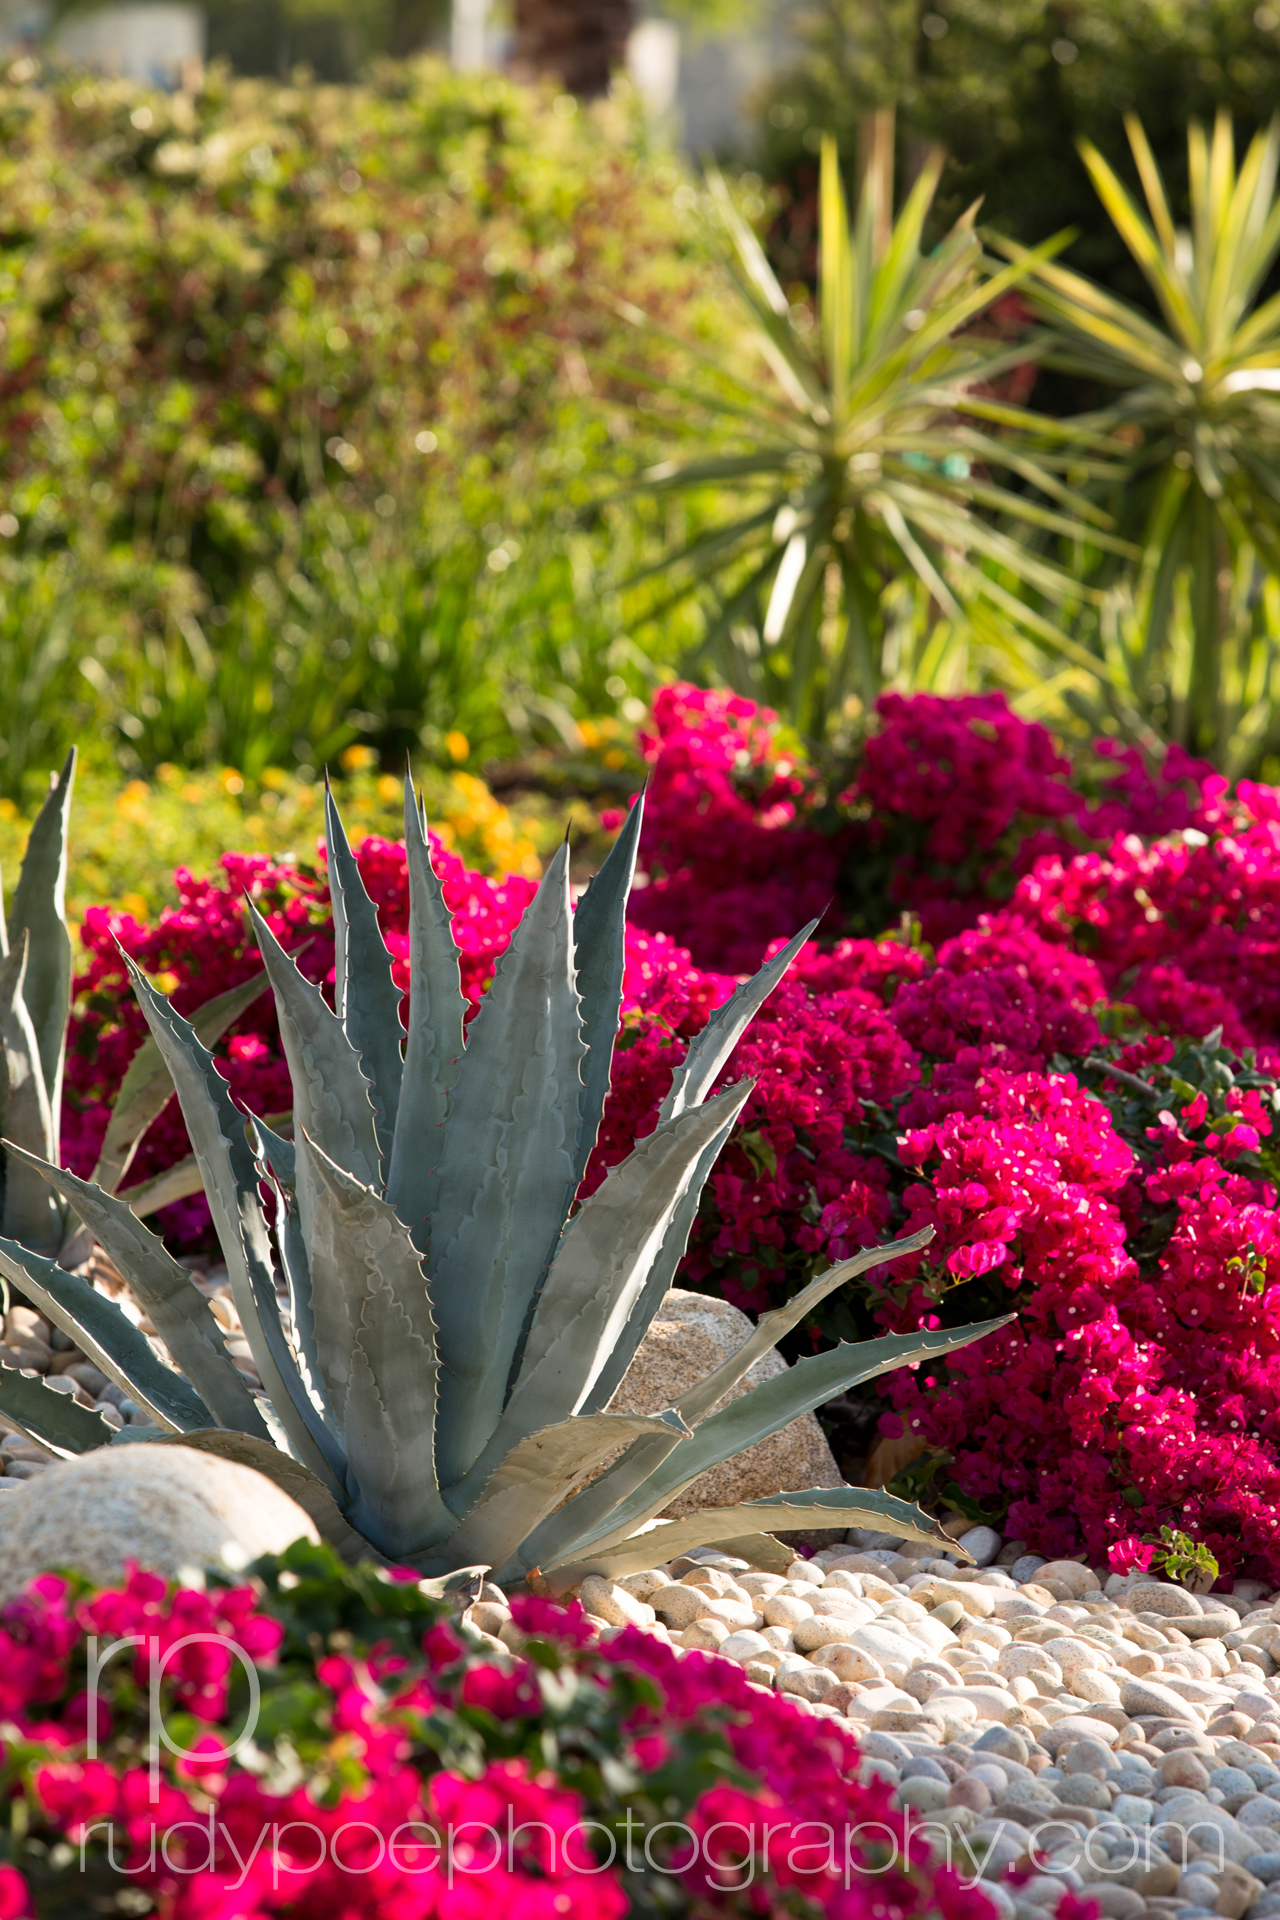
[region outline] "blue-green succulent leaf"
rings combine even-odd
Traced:
[[[55,1131],[46,1092],[37,1039],[23,993],[24,976],[29,958],[30,934],[24,929],[8,956],[0,964],[0,1121],[8,1138],[44,1160],[55,1155]],[[3,1206],[0,1221],[7,1236],[38,1249],[56,1253],[64,1235],[64,1216],[53,1192],[37,1172],[10,1153],[1,1163]]]
[[[410,991],[406,1048],[400,1103],[387,1183],[387,1196],[408,1227],[420,1252],[426,1254],[438,1193],[438,1165],[444,1146],[449,1097],[463,1052],[463,1026],[467,1005],[460,983],[460,956],[453,937],[451,916],[432,865],[425,821],[416,802],[410,778],[405,781],[405,838],[410,900]]]
[[[321,1179],[311,1252],[317,1342],[328,1401],[335,1409],[348,1457],[347,1510],[352,1521],[381,1551],[398,1557],[421,1551],[451,1531],[455,1520],[440,1498],[435,1475],[436,1406],[438,1373],[436,1337],[421,1259],[401,1219],[378,1193],[353,1181],[311,1141],[307,1143]]]
[[[822,1353],[801,1358],[782,1373],[758,1385],[701,1421],[690,1440],[680,1443],[644,1482],[617,1504],[594,1540],[579,1539],[576,1547],[567,1547],[562,1557],[582,1557],[578,1550],[629,1533],[657,1516],[693,1479],[854,1385],[901,1367],[957,1350],[1007,1325],[1010,1315],[974,1325],[891,1336],[861,1343],[842,1343]],[[566,1537],[573,1521],[569,1503],[557,1520],[563,1520]]]
[[[318,988],[304,978],[251,901],[246,901],[246,910],[275,995],[280,1031],[294,1092],[295,1182],[304,1244],[311,1244],[313,1196],[317,1181],[301,1138],[303,1131],[351,1177],[368,1186],[381,1187],[381,1164],[370,1095],[371,1084],[340,1019],[328,1006]]]
[[[515,1559],[521,1542],[531,1529],[567,1497],[614,1452],[640,1434],[663,1433],[677,1439],[687,1437],[689,1430],[677,1414],[669,1410],[653,1415],[614,1415],[576,1416],[524,1437],[503,1459],[488,1480],[473,1508],[465,1515],[446,1544],[451,1565],[459,1559],[483,1561],[500,1572],[518,1564],[521,1575],[527,1568]]]
[[[820,923],[814,919],[793,940],[712,1013],[705,1027],[691,1040],[684,1060],[676,1070],[670,1089],[660,1111],[660,1118],[667,1119],[701,1103],[720,1073],[741,1036],[759,1008],[782,979],[789,966]]]
[[[392,977],[390,957],[380,930],[377,911],[364,886],[326,777],[325,802],[328,875],[335,935],[335,1007],[371,1085],[376,1131],[384,1161],[390,1161],[403,1073],[400,1012],[401,994]]]
[[[142,1136],[173,1094],[173,1081],[153,1038],[145,1037],[131,1060],[119,1087],[92,1180],[110,1194],[116,1192],[127,1171]],[[268,986],[265,972],[260,973],[206,1002],[192,1015],[191,1026],[202,1043],[210,1047],[253,1003]]]
[[[756,1527],[781,1532],[827,1527],[871,1527],[955,1553],[958,1548],[936,1521],[916,1506],[879,1490],[846,1487],[787,1492],[723,1508],[710,1508],[681,1520],[660,1521],[633,1535],[620,1534],[616,1540],[602,1542],[578,1555],[574,1562],[558,1562],[553,1570],[552,1589],[562,1591],[592,1571],[618,1580],[697,1547],[741,1535]]]
[[[177,1432],[213,1423],[215,1417],[189,1380],[163,1364],[141,1332],[116,1303],[97,1291],[83,1276],[66,1270],[12,1241],[0,1240],[0,1273],[23,1292],[53,1325],[57,1326],[161,1428]],[[178,1269],[187,1288],[194,1295],[197,1307],[213,1318],[185,1270]],[[163,1338],[160,1316],[152,1320]],[[150,1308],[140,1293],[139,1302]]]
[[[109,1338],[124,1342],[114,1364],[130,1372],[130,1380],[119,1380],[138,1402],[153,1409],[158,1424],[178,1430],[211,1425],[239,1426],[266,1439],[266,1432],[248,1387],[227,1352],[217,1320],[188,1272],[166,1250],[161,1240],[142,1225],[126,1204],[61,1169],[42,1166],[44,1177],[70,1201],[122,1275],[183,1374],[165,1368],[121,1310],[76,1276],[57,1277],[64,1271],[46,1262],[41,1284],[66,1313],[80,1310],[91,1317],[82,1328],[86,1338],[95,1336],[110,1359]],[[90,1355],[112,1379],[117,1374],[96,1355]],[[141,1377],[131,1367],[144,1366],[149,1355],[152,1364]],[[64,1327],[82,1345],[75,1326]]]
[[[470,1029],[452,1094],[428,1259],[430,1290],[439,1329],[442,1371],[438,1451],[440,1482],[446,1489],[469,1470],[497,1427],[517,1347],[564,1223],[565,1194],[570,1189],[580,1120],[582,1042],[573,968],[567,846],[559,848],[510,942]]]
[[[295,1456],[332,1485],[335,1494],[342,1487],[345,1464],[340,1447],[311,1400],[285,1336],[275,1292],[270,1243],[258,1195],[259,1171],[247,1138],[245,1118],[236,1107],[210,1053],[126,956],[137,998],[172,1075],[230,1279],[234,1301],[263,1386]]]
[[[504,1453],[523,1435],[550,1426],[579,1412],[605,1360],[627,1324],[673,1214],[708,1147],[722,1148],[754,1083],[748,1081],[725,1091],[704,1106],[662,1123],[636,1146],[584,1203],[565,1229],[537,1306],[516,1383],[496,1435]]]
[[[99,1413],[77,1404],[71,1394],[58,1392],[47,1386],[39,1375],[0,1364],[0,1414],[27,1438],[45,1446],[65,1460],[110,1443],[114,1430]]]
[[[63,1068],[72,983],[72,944],[65,917],[68,818],[76,768],[76,750],[72,747],[59,775],[51,780],[49,791],[32,827],[10,910],[8,939],[15,948],[24,929],[30,935],[30,954],[22,992],[37,1040],[41,1070],[53,1124],[52,1160],[59,1157],[58,1125],[61,1106]]]
[[[581,1007],[582,1035],[587,1051],[582,1071],[583,1083],[580,1124],[574,1166],[572,1202],[596,1141],[609,1088],[612,1059],[620,1017],[625,956],[626,906],[634,875],[643,817],[643,794],[639,794],[604,863],[576,905],[573,922],[574,956]]]

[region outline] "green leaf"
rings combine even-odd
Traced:
[[[44,1178],[73,1205],[125,1279],[187,1380],[156,1363],[148,1382],[139,1378],[136,1400],[145,1392],[157,1410],[158,1424],[178,1429],[213,1424],[241,1427],[266,1439],[267,1434],[248,1387],[226,1351],[221,1330],[211,1308],[188,1273],[166,1250],[161,1239],[143,1227],[128,1205],[66,1171],[36,1162]],[[84,1281],[74,1295],[86,1313],[96,1300],[111,1311],[95,1314],[95,1325],[105,1333],[132,1323]],[[57,1296],[60,1284],[46,1273],[44,1287]],[[153,1398],[160,1390],[168,1393],[170,1407]],[[144,1350],[151,1353],[141,1334],[136,1336]]]
[[[883,1263],[920,1251],[935,1238],[935,1229],[927,1227],[897,1242],[868,1249],[825,1271],[786,1304],[763,1315],[744,1345],[678,1401],[679,1411],[690,1425],[696,1425],[735,1387],[757,1361],[805,1318],[837,1287]],[[913,1335],[891,1337],[913,1341]]]
[[[705,1185],[724,1143],[718,1133],[710,1138],[693,1170],[687,1186],[676,1205],[658,1251],[651,1261],[649,1273],[628,1318],[582,1406],[581,1412],[597,1412],[607,1407],[623,1378],[674,1279],[677,1268],[685,1253]],[[655,1441],[639,1441],[633,1451],[662,1445]]]
[[[114,1430],[99,1414],[76,1403],[72,1395],[53,1391],[38,1374],[0,1364],[0,1414],[27,1438],[51,1449],[60,1459],[72,1458],[110,1442]]]
[[[152,1214],[175,1201],[203,1191],[203,1181],[198,1163],[192,1154],[145,1181],[130,1187],[120,1196],[139,1218]]]
[[[381,1186],[381,1164],[368,1078],[340,1020],[325,1002],[318,988],[302,976],[292,958],[286,953],[250,900],[245,906],[275,996],[281,1036],[293,1087],[297,1195],[304,1243],[310,1243],[313,1199],[317,1178],[300,1143],[304,1133],[353,1178],[368,1186]]]
[[[131,1061],[119,1087],[92,1180],[108,1193],[115,1193],[127,1171],[141,1138],[173,1093],[173,1082],[155,1041],[145,1037]],[[267,975],[263,972],[207,1001],[192,1015],[192,1028],[202,1043],[209,1047],[247,1010],[267,986]]]
[[[53,1126],[52,1159],[58,1159],[58,1133],[67,1024],[70,1010],[72,974],[72,945],[65,919],[68,815],[76,768],[76,749],[71,748],[60,774],[51,780],[49,792],[32,827],[10,911],[9,940],[16,947],[24,930],[30,934],[30,952],[23,994],[37,1040],[41,1070]]]
[[[496,1432],[469,1479],[469,1488],[524,1435],[551,1427],[580,1410],[612,1348],[628,1322],[647,1279],[651,1259],[697,1167],[708,1151],[722,1148],[754,1083],[742,1082],[701,1107],[659,1124],[653,1133],[638,1141],[627,1159],[611,1170],[567,1226],[537,1307],[515,1386]]]
[[[392,1557],[418,1553],[452,1531],[455,1518],[439,1496],[435,1469],[436,1413],[439,1370],[435,1330],[420,1257],[408,1231],[391,1206],[377,1192],[354,1182],[311,1141],[307,1142],[322,1184],[316,1199],[310,1263],[316,1346],[327,1398],[342,1433],[348,1461],[348,1512],[354,1526]]]
[[[258,1116],[254,1116],[252,1123],[261,1144],[264,1156],[269,1162],[272,1173],[281,1186],[291,1193],[296,1192],[296,1147],[294,1141],[283,1136]],[[287,1119],[292,1122],[292,1114]]]
[[[25,929],[0,966],[0,1113],[7,1139],[46,1159],[55,1154],[55,1132],[39,1058],[38,1041],[23,994],[24,978],[30,951],[30,935]],[[63,1214],[47,1184],[12,1152],[3,1161],[3,1229],[8,1236],[37,1248],[57,1252],[64,1234]]]
[[[1012,1315],[967,1327],[889,1336],[863,1343],[842,1343],[825,1352],[802,1358],[780,1375],[757,1386],[703,1420],[690,1440],[680,1443],[655,1471],[616,1507],[602,1533],[638,1527],[661,1512],[693,1479],[854,1385],[900,1367],[964,1347],[1007,1324]],[[567,1529],[572,1523],[572,1501],[557,1518]],[[608,1473],[597,1482],[603,1494]]]
[[[597,1138],[608,1092],[614,1047],[620,1019],[625,955],[626,904],[632,886],[643,821],[644,793],[638,795],[608,855],[575,907],[573,922],[574,955],[581,1006],[582,1038],[588,1050],[583,1068],[583,1092],[570,1202],[576,1193]]]
[[[326,1485],[306,1467],[269,1442],[247,1434],[216,1428],[159,1438],[151,1443],[188,1446],[261,1472],[301,1506],[315,1526],[322,1540],[347,1562],[368,1561],[384,1564],[374,1548],[345,1520]]]
[[[405,778],[405,839],[410,901],[409,937],[411,981],[406,1048],[399,1109],[387,1183],[387,1197],[409,1229],[420,1252],[426,1254],[438,1192],[438,1170],[450,1093],[463,1051],[463,1024],[468,1005],[460,986],[460,957],[453,938],[451,916],[431,862],[426,823],[415,800],[411,779]]]
[[[177,1432],[209,1424],[215,1417],[201,1396],[183,1376],[161,1362],[142,1333],[116,1304],[98,1292],[88,1281],[10,1241],[0,1239],[0,1270],[57,1326],[162,1429]],[[196,1289],[184,1273],[185,1282],[204,1308]]]
[[[392,977],[390,957],[380,930],[377,911],[367,893],[347,840],[326,775],[325,798],[327,866],[335,936],[335,1008],[371,1084],[376,1130],[384,1161],[390,1161],[403,1071],[401,1048],[400,993]]]
[[[432,1227],[428,1271],[442,1358],[439,1457],[440,1483],[447,1488],[469,1470],[497,1427],[519,1339],[561,1232],[578,1139],[583,1048],[573,970],[567,846],[559,848],[510,942],[470,1029],[453,1092],[444,1149],[439,1164],[439,1201]]]
[[[727,1507],[706,1509],[684,1519],[656,1522],[638,1533],[622,1533],[585,1551],[573,1562],[564,1561],[540,1570],[558,1592],[578,1583],[590,1571],[616,1579],[661,1563],[681,1553],[739,1535],[754,1525],[777,1533],[827,1527],[869,1527],[935,1546],[951,1554],[961,1551],[936,1521],[917,1507],[878,1490],[844,1487],[779,1494]]]
[[[287,1345],[276,1299],[271,1249],[258,1195],[259,1172],[246,1136],[246,1126],[210,1054],[195,1037],[190,1026],[154,991],[136,966],[124,956],[139,1003],[171,1073],[202,1177],[240,1320],[274,1413],[297,1458],[332,1484],[335,1493],[342,1487],[345,1465],[340,1448],[313,1403]]]
[[[795,956],[820,924],[816,918],[797,934],[786,947],[712,1012],[705,1026],[690,1043],[684,1060],[674,1073],[672,1085],[660,1110],[660,1119],[664,1121],[702,1103],[750,1021],[785,974]]]
[[[498,1570],[496,1578],[522,1575],[527,1565],[517,1554],[522,1539],[612,1454],[641,1433],[668,1433],[679,1439],[689,1431],[677,1414],[666,1411],[651,1416],[604,1414],[571,1418],[526,1436],[501,1461],[443,1549],[451,1565],[462,1559],[482,1559]]]

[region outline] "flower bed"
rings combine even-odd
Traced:
[[[763,1009],[723,1076],[758,1082],[708,1186],[680,1278],[756,1311],[792,1294],[816,1269],[882,1236],[930,1221],[939,1231],[927,1258],[832,1297],[809,1331],[816,1340],[1017,1312],[1008,1330],[934,1372],[894,1375],[884,1430],[906,1423],[926,1450],[904,1490],[939,1492],[1046,1552],[1103,1555],[1117,1538],[1188,1523],[1227,1570],[1280,1579],[1280,1379],[1272,1069],[1280,1057],[1280,793],[1244,782],[1234,794],[1210,770],[1174,753],[1154,772],[1136,754],[1101,751],[1076,768],[994,697],[888,699],[851,785],[832,796],[768,716],[733,696],[669,687],[655,702],[648,809],[612,1092],[588,1187],[652,1125],[684,1045],[745,968],[819,913],[823,931]],[[332,942],[322,870],[229,854],[217,881],[178,875],[181,905],[149,928],[103,909],[89,916],[66,1134],[79,1169],[91,1163],[110,1097],[142,1026],[122,987],[116,937],[189,1006],[253,971],[238,895],[247,886],[313,979],[330,971]],[[534,883],[484,879],[437,849],[474,1006]],[[276,1113],[289,1097],[268,1001],[224,1045],[229,1080],[249,1108]],[[392,842],[369,838],[358,858],[401,974],[407,904],[403,855]],[[136,1164],[139,1178],[187,1151],[178,1114],[163,1114]],[[167,1214],[170,1237],[194,1245],[205,1226],[202,1200]]]
[[[162,1913],[170,1920],[261,1920],[280,1912],[311,1920],[519,1917],[523,1920],[620,1920],[625,1913],[825,1914],[837,1919],[991,1920],[985,1895],[930,1862],[928,1844],[877,1777],[860,1784],[858,1747],[842,1726],[751,1686],[730,1661],[672,1649],[634,1627],[597,1644],[581,1608],[516,1595],[511,1612],[527,1639],[518,1657],[494,1652],[413,1582],[341,1568],[328,1552],[302,1543],[261,1567],[266,1587],[173,1592],[156,1576],[134,1571],[120,1589],[90,1593],[48,1574],[0,1613],[0,1708],[6,1722],[0,1916],[70,1912]],[[153,1766],[148,1753],[153,1682],[167,1737]],[[1086,1911],[1067,1893],[1060,1916]]]

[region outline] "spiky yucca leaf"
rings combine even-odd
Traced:
[[[0,1266],[41,1285],[53,1316],[153,1411],[169,1435],[274,1473],[343,1551],[371,1548],[430,1575],[481,1560],[511,1579],[544,1567],[629,1564],[664,1505],[696,1475],[864,1377],[979,1338],[989,1327],[883,1340],[817,1355],[720,1407],[765,1346],[836,1284],[878,1262],[920,1250],[924,1235],[868,1252],[822,1276],[677,1407],[633,1418],[606,1408],[684,1253],[703,1183],[752,1085],[710,1091],[742,1032],[806,935],[733,996],[693,1044],[658,1125],[579,1207],[574,1197],[599,1127],[621,1007],[624,914],[640,825],[640,806],[575,917],[567,883],[567,847],[553,859],[464,1041],[458,959],[419,809],[406,794],[411,896],[411,990],[407,1028],[402,1030],[386,951],[331,799],[328,845],[340,927],[336,1010],[301,975],[250,905],[295,1090],[292,1144],[240,1115],[197,1032],[131,967],[132,980],[159,1056],[176,1086],[264,1393],[255,1401],[230,1380],[208,1305],[128,1207],[26,1152],[17,1157],[73,1202],[102,1238],[191,1378],[168,1374],[116,1307],[0,1243]],[[920,1538],[943,1538],[928,1516],[878,1493],[789,1493],[701,1521],[700,1539],[870,1517]],[[31,1395],[60,1398],[0,1369],[0,1406],[30,1432],[42,1426]],[[42,1424],[70,1452],[93,1438],[61,1405]],[[264,1181],[275,1186],[271,1237],[260,1193]]]

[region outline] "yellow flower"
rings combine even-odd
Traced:
[[[362,744],[352,744],[343,750],[339,757],[341,767],[345,772],[352,773],[368,769],[376,763],[376,755],[372,748]]]
[[[456,764],[466,760],[470,754],[470,744],[466,735],[455,729],[445,733],[445,746],[450,756]]]

